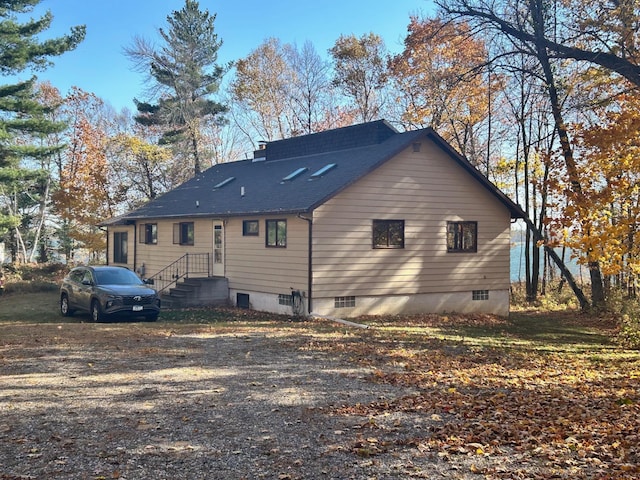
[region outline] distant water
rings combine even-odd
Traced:
[[[520,241],[513,241],[510,253],[510,278],[511,282],[525,281],[525,268],[524,243]],[[564,258],[565,263],[573,275],[579,280],[581,276],[588,280],[588,272],[586,268],[578,265],[574,259],[571,259],[571,251],[566,249]],[[542,262],[544,259],[544,250],[541,248],[540,256],[541,256],[540,273],[542,276]],[[562,248],[554,249],[561,259],[562,257]],[[551,263],[559,277],[559,269],[551,259]]]

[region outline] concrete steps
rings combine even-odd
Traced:
[[[229,292],[228,279],[221,277],[213,277],[203,278],[197,277],[182,280],[174,287],[161,295],[162,308],[179,308],[203,306],[229,305]]]

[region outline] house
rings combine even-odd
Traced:
[[[510,222],[525,213],[430,128],[401,133],[383,120],[267,143],[250,159],[216,165],[138,209],[103,223],[108,233],[108,263],[130,267],[146,277],[173,281],[181,276],[225,278],[225,295],[230,304],[278,313],[291,313],[292,304],[301,299],[303,312],[344,318],[367,314],[388,314],[434,312],[480,312],[507,315],[509,311],[510,261]],[[184,270],[185,257],[191,264],[190,273],[178,273],[178,264]]]

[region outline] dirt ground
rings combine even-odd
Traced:
[[[401,451],[386,451],[378,445],[372,428],[385,431],[386,438],[410,439],[429,428],[430,418],[414,414],[396,414],[372,418],[334,413],[342,405],[390,401],[408,392],[401,387],[369,382],[371,371],[332,354],[303,347],[314,339],[309,330],[273,328],[214,329],[208,326],[185,326],[166,324],[105,324],[66,323],[62,324],[0,324],[0,480],[33,479],[317,479],[458,478],[478,478],[473,467],[463,456],[455,462],[419,447]]]

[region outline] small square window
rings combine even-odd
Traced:
[[[244,220],[243,223],[243,236],[258,236],[259,234],[259,221],[257,220]]]
[[[487,290],[474,290],[472,293],[472,300],[477,301],[489,300],[489,291]]]
[[[404,248],[404,231],[405,225],[404,220],[373,220],[373,232],[372,236],[373,244],[373,248],[380,249]]]
[[[464,222],[447,222],[447,252],[453,252],[473,253],[477,252],[477,222],[471,221]]]
[[[335,297],[334,302],[335,309],[336,308],[344,308],[355,307],[355,296],[344,296],[340,297]]]

